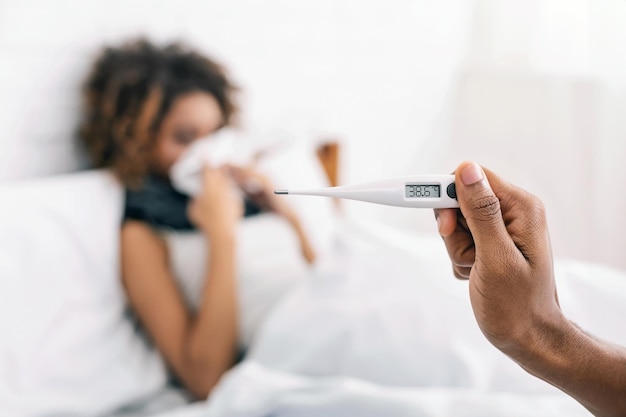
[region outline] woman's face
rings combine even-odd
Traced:
[[[217,101],[211,94],[204,92],[192,92],[177,98],[163,120],[156,139],[156,146],[151,157],[151,170],[158,175],[167,176],[171,167],[188,147],[197,140],[218,130],[222,124],[222,114]]]

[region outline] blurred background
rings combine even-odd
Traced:
[[[74,141],[80,112],[80,85],[100,46],[143,34],[156,41],[185,40],[226,64],[242,89],[243,125],[261,129],[283,127],[302,132],[301,141],[334,138],[341,140],[341,182],[346,183],[402,175],[451,172],[463,159],[474,159],[543,198],[547,207],[555,253],[559,256],[607,263],[626,268],[625,174],[623,164],[626,159],[626,3],[622,0],[398,0],[376,1],[348,0],[221,0],[89,0],[1,0],[0,5],[0,181],[74,171],[87,165]],[[344,214],[418,233],[437,233],[431,212],[346,202]]]

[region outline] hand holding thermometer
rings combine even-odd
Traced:
[[[455,179],[454,175],[425,175],[387,179],[360,184],[305,190],[275,190],[274,194],[291,195],[300,195],[321,196],[355,200],[379,204],[394,206],[420,208],[458,208],[459,204],[456,198]]]

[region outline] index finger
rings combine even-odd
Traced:
[[[434,212],[438,227],[439,234],[443,237],[450,236],[454,231],[457,225],[458,209],[434,209]]]

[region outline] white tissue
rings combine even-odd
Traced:
[[[216,133],[198,140],[189,147],[170,170],[170,179],[174,188],[183,193],[192,196],[196,196],[202,191],[202,170],[205,165],[217,167],[227,164],[243,166],[248,166],[286,147],[294,139],[293,135],[279,131],[274,131],[252,135],[231,129],[223,129]],[[259,184],[251,181],[244,185],[243,193],[253,193],[258,190]]]
[[[225,164],[244,165],[250,161],[250,152],[246,152],[241,149],[236,149],[235,141],[239,139],[234,132],[225,130],[204,138],[198,140],[190,146],[174,165],[170,171],[170,179],[174,188],[183,193],[191,196],[195,196],[199,194],[202,188],[202,170],[205,164],[216,168]]]

